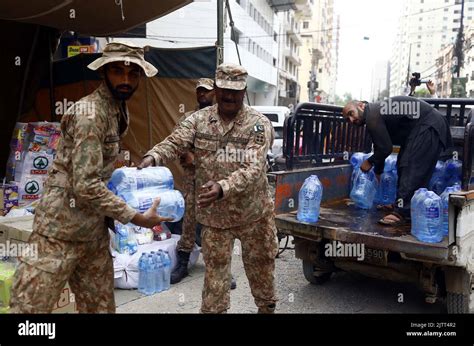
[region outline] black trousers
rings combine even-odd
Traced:
[[[426,127],[424,128],[414,129],[405,142],[400,148],[400,152],[398,156],[397,165],[398,174],[397,199],[395,203],[395,210],[405,217],[410,217],[410,202],[416,190],[423,187],[428,188],[429,183],[437,162],[444,147],[440,140],[438,132],[433,127]]]

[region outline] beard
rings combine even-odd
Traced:
[[[360,126],[364,125],[365,121],[365,111],[366,110],[362,111],[359,109],[357,109],[358,113],[358,117],[356,125]]]
[[[199,101],[199,108],[202,109],[207,107],[212,106],[213,103],[206,100],[203,100]]]
[[[125,101],[129,99],[133,95],[137,88],[133,89],[130,85],[122,84],[121,84],[114,88],[111,83],[107,76],[105,76],[105,81],[107,86],[114,98],[120,101]],[[127,89],[127,91],[122,91],[118,89],[123,88]]]

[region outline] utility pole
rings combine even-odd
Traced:
[[[223,53],[224,47],[224,38],[223,40],[224,34],[224,0],[217,0],[217,57],[216,62],[217,60],[217,66],[223,63],[224,57],[224,51]]]
[[[407,87],[409,87],[410,75],[410,71],[411,57],[411,53],[412,43],[410,43],[409,48],[409,56],[408,60],[407,75],[406,83]]]
[[[464,42],[463,33],[463,28],[464,6],[464,0],[461,0],[461,9],[460,26],[457,37],[455,48],[455,55],[457,59],[457,63],[455,67],[455,72],[458,79],[460,76],[460,71],[463,64],[463,40]]]

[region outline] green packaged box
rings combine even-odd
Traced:
[[[0,307],[8,307],[10,303],[10,294],[13,281],[14,274],[16,269],[14,264],[7,262],[0,261]]]

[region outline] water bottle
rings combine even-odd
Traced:
[[[420,202],[424,200],[425,196],[428,191],[426,188],[421,188],[417,190],[416,191],[411,200],[411,206],[410,204],[411,214],[411,231],[412,235],[416,237],[419,233],[421,221],[420,208],[419,206]]]
[[[146,282],[146,264],[147,254],[143,252],[139,260],[139,266],[138,264],[139,270],[138,292],[145,294]]]
[[[147,295],[152,295],[155,291],[155,265],[153,257],[150,253],[146,258],[145,264],[146,263],[145,269],[146,271],[146,279],[145,292],[143,292]]]
[[[374,199],[374,205],[383,205],[384,203],[383,195],[384,196],[382,181],[383,177],[384,174],[382,174],[380,182],[376,184],[376,193]]]
[[[416,205],[419,192],[419,190],[417,190],[411,199],[410,205],[411,223],[411,233],[414,237],[417,232],[418,216],[416,211],[417,211]]]
[[[125,192],[119,195],[126,203],[134,209],[142,213],[146,211],[151,207],[154,200],[159,196],[161,200],[157,212],[162,217],[169,217],[174,219],[170,222],[177,222],[183,217],[185,208],[185,202],[181,193],[176,190],[166,190],[166,191],[154,189],[144,189],[146,190],[141,190]]]
[[[116,250],[120,253],[124,253],[126,248],[127,248],[128,238],[128,233],[125,228],[121,225],[116,225],[115,228],[115,244]]]
[[[174,188],[173,177],[171,172],[168,168],[159,166],[160,167],[148,167],[140,170],[130,167],[123,167],[115,170],[110,179],[108,184],[108,188],[117,195],[125,192],[141,190],[148,188],[153,188],[165,190],[171,190]]]
[[[397,177],[393,170],[385,172],[381,175],[380,183],[382,194],[382,203],[380,204],[387,205],[392,204],[396,201],[397,185]]]
[[[396,167],[397,161],[397,154],[392,154],[388,156],[385,161],[384,171],[386,172],[393,171],[397,171],[397,165]]]
[[[460,180],[462,177],[462,162],[463,161],[459,160],[449,159],[451,160],[447,160],[445,164],[445,168],[446,180],[449,180],[449,178],[456,177]]]
[[[153,256],[155,265],[155,269],[154,274],[155,282],[154,293],[158,293],[163,291],[163,265],[161,257],[158,253],[153,253]]]
[[[460,178],[456,176],[451,176],[446,183],[446,186],[452,187],[457,185],[460,186],[462,185],[462,182]]]
[[[376,192],[376,179],[375,174],[372,169],[366,173],[359,169],[356,176],[352,190],[350,194],[350,197],[354,202],[357,207],[364,209],[369,209],[372,207]]]
[[[455,186],[451,186],[447,187],[440,197],[441,198],[442,210],[442,225],[443,235],[447,236],[449,231],[449,221],[448,217],[449,211],[449,194],[458,191],[460,191],[460,186],[458,185],[453,185]]]
[[[367,154],[366,154],[362,152],[355,152],[351,157],[350,161],[354,169],[355,168],[359,168],[363,161],[364,161]]]
[[[424,200],[421,200],[416,204],[420,211],[419,228],[415,235],[418,240],[425,242],[434,243],[442,241],[444,234],[441,225],[441,214],[442,210],[441,205],[441,198],[437,194],[432,191],[428,191],[424,196]]]
[[[353,184],[356,177],[357,172],[363,161],[364,161],[369,157],[372,155],[361,152],[355,152],[351,157],[350,162],[352,166],[352,171],[350,184],[350,188],[352,191]]]
[[[386,158],[384,166],[384,170],[380,177],[380,182],[376,183],[376,194],[374,200],[374,205],[386,205],[393,204],[396,198],[397,182],[398,179],[397,174],[396,162],[397,162],[397,154],[392,154]]]
[[[438,161],[429,183],[429,189],[439,195],[443,192],[446,186],[446,182],[445,163],[441,161]]]
[[[319,216],[320,210],[320,205],[322,197],[323,189],[322,185],[316,175],[311,175],[310,177],[306,178],[304,183],[299,192],[299,202],[297,216],[297,220],[305,222],[317,222]]]
[[[169,255],[167,251],[163,252],[162,251],[163,257],[163,289],[167,291],[170,287],[171,266],[171,260]]]

